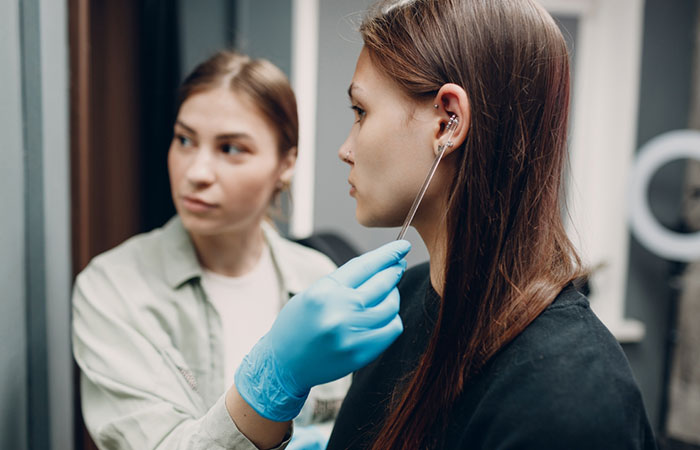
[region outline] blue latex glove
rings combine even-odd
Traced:
[[[330,437],[322,432],[318,427],[312,425],[310,426],[295,427],[291,441],[286,448],[286,450],[325,450]]]
[[[236,372],[235,383],[240,395],[261,416],[274,421],[292,420],[301,410],[311,387],[338,379],[368,364],[387,348],[404,330],[399,314],[399,293],[395,286],[403,274],[406,264],[403,258],[410,249],[409,241],[395,241],[353,259],[290,300],[281,311],[268,333],[263,336],[243,360]]]

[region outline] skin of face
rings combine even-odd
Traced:
[[[278,180],[290,181],[296,156],[291,151],[288,157],[280,158],[277,137],[274,127],[263,116],[245,94],[238,94],[225,87],[220,87],[193,94],[181,105],[174,127],[174,135],[168,154],[168,166],[173,200],[177,211],[186,229],[195,236],[218,236],[234,233],[245,233],[259,227],[274,194]]]
[[[393,227],[401,225],[435,157],[434,149],[435,117],[432,106],[420,105],[400,91],[397,85],[375,67],[367,50],[363,49],[359,57],[349,91],[351,106],[355,113],[355,122],[346,140],[338,152],[339,158],[350,165],[350,193],[356,200],[356,218],[361,225],[372,227]],[[421,212],[425,213],[424,203],[429,202],[434,190],[432,184],[417,213],[416,221],[420,221]]]

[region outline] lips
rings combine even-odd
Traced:
[[[217,205],[206,201],[198,197],[186,195],[182,197],[182,203],[184,208],[192,212],[205,212],[213,209],[217,207]]]
[[[348,178],[348,183],[350,184],[350,188],[349,195],[354,197],[357,191],[355,186],[352,181],[351,182]]]

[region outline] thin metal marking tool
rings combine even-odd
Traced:
[[[458,120],[456,116],[452,115],[446,127],[445,131],[449,133],[448,139],[446,143],[439,146],[438,149],[437,154],[424,182],[415,199],[404,221],[403,225],[397,238],[397,240],[403,239],[413,219],[423,197],[446,150],[453,145],[452,139]]]

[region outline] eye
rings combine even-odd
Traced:
[[[181,147],[192,147],[193,145],[193,141],[189,138],[186,136],[180,134],[176,134],[175,138]]]
[[[245,152],[245,150],[242,146],[234,144],[222,144],[220,148],[223,153],[229,155],[235,155],[240,154]]]
[[[360,107],[356,105],[352,105],[351,108],[354,112],[355,116],[355,122],[357,123],[362,121],[366,114],[366,111]]]

